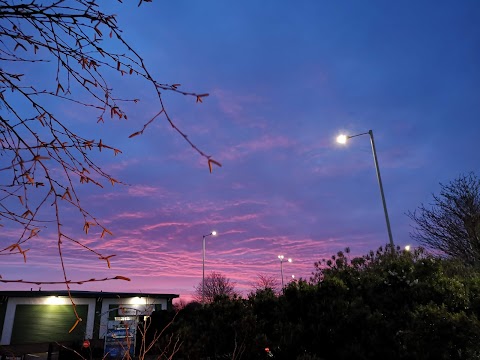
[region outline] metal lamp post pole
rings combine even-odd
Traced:
[[[284,280],[283,271],[283,267],[284,255],[278,255],[278,257],[280,260],[281,273],[281,277],[282,291],[284,287]],[[290,258],[287,259],[288,262],[292,262],[292,259]]]
[[[348,139],[359,136],[364,135],[369,135],[371,144],[376,173],[379,186],[386,223],[389,239],[389,243],[393,254],[395,250],[392,233],[389,219],[386,202],[383,188],[377,156],[373,133],[374,131],[370,130],[367,132],[351,136],[341,135],[337,137],[337,142],[344,144]]]
[[[284,283],[283,268],[283,255],[281,259],[280,258],[281,268],[281,278],[282,290],[284,287]]]
[[[373,155],[378,182],[380,190],[382,201],[384,212],[386,222],[390,246],[393,254],[395,250],[393,239],[389,218],[387,208],[381,177],[377,156],[374,139],[373,132],[371,129],[368,133],[370,138]]]
[[[202,249],[202,253],[203,257],[202,262],[202,305],[204,305],[204,295],[205,277],[205,239],[207,235],[205,235],[203,236]]]
[[[214,236],[216,235],[216,231],[212,231],[210,234],[204,235],[203,234],[202,249],[202,305],[206,304],[205,303],[205,249],[206,237],[210,236]]]

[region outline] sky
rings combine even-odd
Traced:
[[[128,120],[97,124],[95,115],[87,111],[74,111],[64,105],[51,103],[67,116],[73,127],[88,138],[95,136],[123,151],[116,157],[102,153],[94,156],[103,169],[127,184],[99,190],[87,185],[79,187],[84,206],[112,231],[113,235],[102,239],[94,231],[88,236],[82,232],[82,219],[73,212],[65,214],[64,224],[75,236],[104,254],[115,254],[109,270],[103,262],[70,244],[65,245],[66,272],[72,280],[121,276],[132,278],[131,282],[113,281],[84,284],[73,289],[178,294],[187,301],[202,278],[202,237],[215,229],[219,235],[206,237],[205,272],[219,271],[233,281],[241,294],[247,295],[259,274],[280,278],[279,253],[294,261],[282,264],[286,282],[292,277],[309,279],[315,263],[349,246],[353,255],[362,255],[389,242],[385,220],[368,134],[354,138],[342,146],[334,141],[339,133],[352,135],[373,131],[394,242],[397,246],[416,245],[409,236],[413,224],[406,214],[423,203],[428,204],[443,184],[471,171],[480,175],[480,153],[476,149],[480,127],[480,2],[475,0],[337,1],[304,0],[184,1],[115,4],[105,10],[116,14],[125,37],[142,56],[154,77],[163,83],[180,83],[185,90],[210,94],[200,105],[194,99],[166,92],[164,101],[173,120],[195,144],[222,164],[210,173],[206,162],[160,117],[140,137],[127,138],[159,110],[151,88],[127,77],[108,79],[114,88],[141,101],[127,106]],[[1,276],[5,279],[43,280],[62,279],[53,227],[45,229],[31,245],[26,264],[20,256],[2,257]],[[2,289],[30,289],[32,285],[2,284]],[[59,285],[42,285],[42,289],[59,289]]]

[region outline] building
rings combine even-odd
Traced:
[[[135,329],[138,322],[143,316],[149,316],[152,312],[171,308],[173,299],[179,296],[174,294],[118,293],[108,292],[71,291],[71,300],[68,295],[67,291],[0,291],[0,343],[2,351],[10,351],[20,355],[23,351],[34,352],[44,352],[50,343],[81,342],[86,339],[103,346],[103,341],[112,331],[127,328]],[[70,333],[69,331],[75,324],[77,319],[72,304],[72,300],[75,305],[75,310],[82,320]]]

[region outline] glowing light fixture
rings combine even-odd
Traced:
[[[347,136],[345,134],[341,134],[337,136],[336,141],[341,144],[345,144],[347,141]]]

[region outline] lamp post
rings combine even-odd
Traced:
[[[392,234],[388,213],[386,203],[382,182],[380,172],[374,140],[373,131],[369,130],[368,132],[362,133],[355,135],[349,136],[342,134],[337,137],[337,142],[341,144],[345,144],[348,139],[359,136],[364,135],[369,135],[372,149],[377,178],[380,190],[381,196],[384,212],[387,228],[389,238],[389,242],[391,249],[392,253],[394,253],[395,249]]]
[[[284,284],[283,267],[284,255],[278,255],[279,260],[280,258],[281,275],[281,279],[282,289],[284,288]],[[293,259],[289,258],[286,260],[290,263],[293,261],[291,260]]]
[[[212,232],[206,235],[203,235],[202,248],[202,305],[206,304],[205,303],[205,243],[206,237],[211,236],[216,236],[217,234],[217,232],[216,231],[212,231]]]

